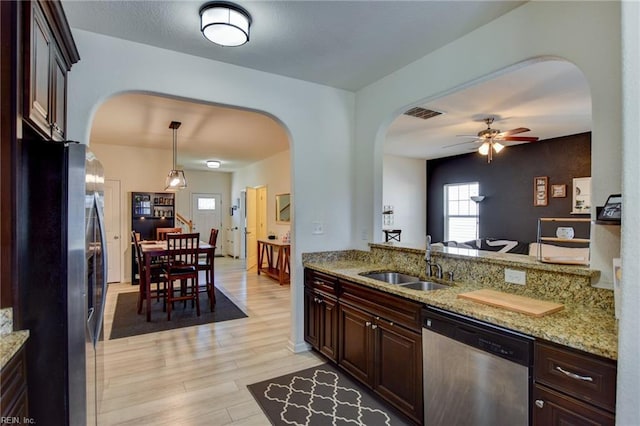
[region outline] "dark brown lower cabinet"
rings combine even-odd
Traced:
[[[312,346],[328,358],[337,362],[338,317],[337,300],[331,296],[305,288],[305,325],[304,332],[305,340]]]
[[[534,360],[534,382],[532,410],[534,425],[546,426],[611,425],[615,424],[615,401],[617,366],[617,362],[548,342],[536,341]]]
[[[0,414],[3,419],[24,419],[28,417],[28,401],[27,394],[26,365],[24,347],[14,355],[0,372]]]
[[[363,310],[342,302],[339,307],[340,325],[339,357],[338,364],[351,374],[416,422],[422,424],[423,413],[422,384],[422,341],[421,334],[407,329],[374,313]]]

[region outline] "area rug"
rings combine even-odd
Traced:
[[[221,292],[217,289],[215,290],[216,300],[215,309],[212,313],[209,308],[209,301],[206,293],[201,293],[200,298],[201,316],[196,315],[195,308],[191,308],[191,303],[187,303],[185,308],[183,303],[177,302],[172,310],[171,321],[167,320],[167,314],[163,310],[163,302],[153,298],[151,304],[151,321],[147,323],[144,308],[142,314],[137,313],[138,292],[122,293],[118,294],[110,338],[110,340],[178,328],[230,320],[247,317],[248,316]]]
[[[247,386],[265,414],[274,425],[298,425],[303,426],[348,425],[376,426],[383,425],[408,425],[412,424],[384,402],[329,363]]]

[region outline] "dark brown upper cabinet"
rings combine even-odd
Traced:
[[[67,75],[72,65],[80,59],[65,14],[59,1],[36,1],[24,4],[24,66],[23,119],[47,140],[66,140],[67,86]]]

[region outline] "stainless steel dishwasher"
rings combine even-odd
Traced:
[[[533,355],[533,338],[513,331],[439,309],[428,307],[422,312],[423,336],[424,414],[424,425],[443,426],[463,425],[476,426],[507,426],[528,425],[530,421],[530,411],[529,407]]]

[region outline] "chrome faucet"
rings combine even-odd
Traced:
[[[431,257],[431,236],[427,234],[426,239],[426,248],[425,255],[426,269],[426,273],[427,277],[433,277],[433,267],[437,268],[436,269],[436,278],[440,279],[444,278],[443,277],[442,267],[437,263],[433,263]]]

